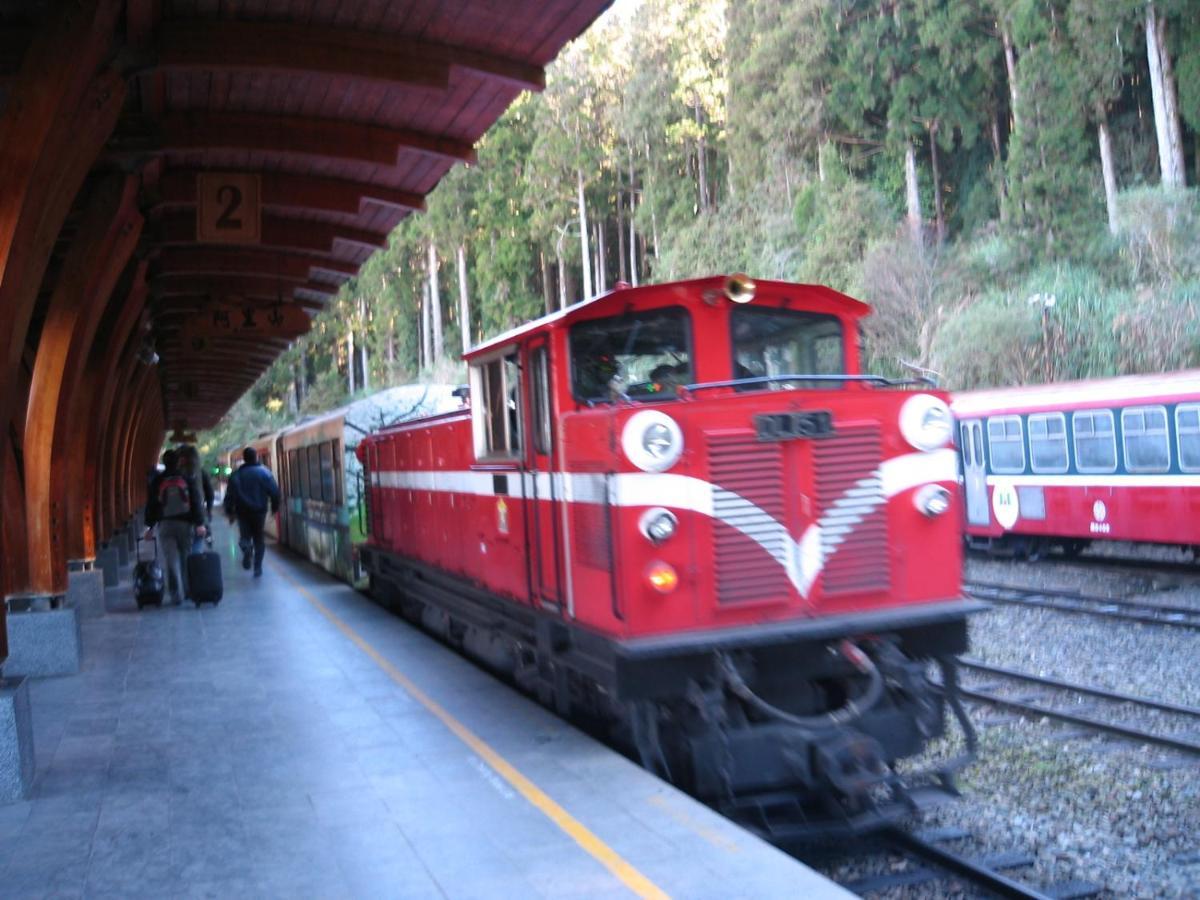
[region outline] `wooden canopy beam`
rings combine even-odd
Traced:
[[[395,167],[401,151],[413,151],[455,162],[475,162],[475,150],[470,144],[415,130],[391,128],[337,120],[238,113],[186,112],[153,117],[136,115],[123,118],[109,143],[110,153],[118,157],[151,153],[229,150],[304,156]]]
[[[153,297],[206,295],[215,297],[232,296],[273,299],[282,297],[286,300],[296,285],[266,273],[215,275],[164,275],[156,278],[150,283]],[[339,291],[337,286],[321,282],[305,281],[302,285],[305,290],[327,296],[334,296]]]
[[[261,239],[255,247],[302,252],[331,254],[337,240],[373,249],[387,247],[387,235],[332,223],[292,219],[264,215],[262,220]],[[165,246],[178,245],[197,246],[196,216],[185,212],[173,212],[162,216],[157,242]]]
[[[247,248],[227,249],[212,247],[170,247],[160,252],[151,267],[151,278],[179,275],[237,274],[270,276],[289,281],[306,282],[317,272],[335,276],[354,276],[359,268],[359,264],[313,256],[265,251]]]
[[[277,172],[262,172],[261,177],[261,201],[264,206],[308,210],[318,212],[351,215],[359,215],[367,203],[407,211],[422,211],[425,207],[424,197],[420,194],[380,185],[341,179],[301,176]],[[194,206],[197,201],[197,176],[202,173],[198,170],[174,169],[165,173],[159,181],[160,197],[155,206]]]

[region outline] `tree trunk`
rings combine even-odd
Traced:
[[[1162,186],[1169,188],[1184,187],[1185,181],[1182,144],[1173,74],[1165,33],[1166,22],[1165,17],[1159,18],[1152,2],[1145,7],[1145,24],[1148,58]]]
[[[1018,131],[1020,126],[1019,113],[1019,97],[1017,81],[1015,53],[1007,25],[1002,25],[1001,32],[1010,97],[1010,112],[1013,132]]]
[[[618,242],[618,281],[627,282],[626,246],[624,224],[624,196],[620,186],[618,186],[616,213],[616,218]]]
[[[923,223],[920,202],[919,184],[917,173],[915,147],[911,139],[906,142],[905,157],[905,168],[907,215],[907,223],[915,241],[921,241]]]
[[[607,291],[606,252],[605,231],[604,222],[602,221],[597,223],[596,227],[597,233],[597,273],[598,277],[597,282],[598,292],[603,293]]]
[[[1111,137],[1103,107],[1098,112],[1098,136],[1109,231],[1114,235],[1118,234],[1117,190]]]
[[[545,313],[549,314],[553,312],[555,308],[554,301],[554,287],[552,280],[551,272],[545,251],[539,251],[542,285],[542,289]]]
[[[346,340],[347,346],[347,363],[348,385],[348,394],[353,395],[356,389],[355,368],[356,363],[355,354],[355,348],[353,327],[348,329]]]
[[[431,240],[428,247],[428,270],[430,301],[433,361],[438,362],[444,357],[444,343],[442,313],[440,302],[440,295],[438,279],[438,259],[435,245]]]
[[[387,333],[386,356],[389,373],[394,373],[395,364],[395,342],[394,319],[389,324]]]
[[[577,172],[577,196],[580,231],[582,269],[584,282],[583,289],[584,299],[592,298],[593,290],[591,267],[591,257],[589,245],[588,226],[583,174],[581,167]]]
[[[360,345],[361,373],[361,384],[362,390],[367,391],[371,390],[371,381],[369,371],[369,352],[365,339]]]
[[[289,401],[288,406],[289,412],[295,416],[299,411],[301,400],[301,380],[299,376],[299,365],[293,364],[290,369],[292,378],[292,390],[289,394]]]
[[[628,157],[629,187],[629,267],[630,283],[634,286],[639,285],[639,265],[635,225],[636,191],[634,177],[633,150],[630,146]]]
[[[558,281],[559,297],[559,309],[564,309],[567,305],[567,287],[565,261],[561,249],[557,254]]]
[[[702,212],[710,210],[710,199],[707,169],[707,152],[702,123],[702,115],[700,105],[698,101],[694,106],[694,117],[699,135],[697,142],[697,175],[699,191],[699,207]]]
[[[429,283],[427,279],[422,290],[421,319],[421,328],[422,338],[421,342],[422,354],[421,368],[427,368],[432,366],[431,306],[429,295]]]
[[[459,310],[462,348],[464,355],[469,351],[471,344],[470,314],[465,244],[460,243],[456,252],[458,275],[459,299]]]
[[[939,157],[936,137],[938,129],[936,120],[931,126],[929,130],[931,169],[934,202],[935,228],[936,241],[939,245],[943,243],[945,239],[944,206],[941,193]]]
[[[999,111],[994,109],[991,118],[989,133],[994,157],[993,170],[993,177],[996,189],[1001,223],[1007,222],[1008,213],[1007,202],[1006,176],[1000,134]]]

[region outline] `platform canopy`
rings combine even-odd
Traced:
[[[138,178],[135,205],[144,218],[140,241],[116,289],[147,308],[145,355],[157,352],[167,428],[194,430],[212,426],[278,356],[404,217],[423,208],[425,197],[453,165],[474,160],[474,145],[521,91],[543,88],[545,66],[608,5],[609,0],[374,0],[248,0],[129,0],[125,3],[32,3],[0,1],[0,103],[10,104],[26,50],[39,39],[45,18],[63,14],[94,16],[91,7],[111,7],[111,42],[96,58],[125,95],[117,118],[65,221],[42,283],[31,336],[36,335],[99,181],[112,173]]]

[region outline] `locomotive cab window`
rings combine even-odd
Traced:
[[[1114,417],[1112,412],[1108,410],[1093,411],[1073,413],[1072,418],[1076,463],[1078,470],[1082,473],[1110,473],[1116,470],[1116,451]]]
[[[1031,469],[1036,473],[1062,473],[1068,470],[1068,456],[1065,423],[1065,416],[1061,413],[1030,415],[1028,421]]]
[[[1176,409],[1176,425],[1180,468],[1185,471],[1193,472],[1200,471],[1200,404],[1181,404]]]
[[[733,349],[733,375],[735,379],[769,378],[788,375],[845,375],[843,327],[840,320],[834,316],[779,309],[740,307],[731,311],[731,330]],[[841,386],[837,381],[807,380],[780,380],[739,385],[738,390],[830,389]]]
[[[1166,472],[1170,465],[1170,450],[1168,441],[1166,412],[1163,407],[1143,407],[1122,410],[1121,423],[1124,440],[1126,468],[1132,472]]]
[[[988,438],[988,447],[994,472],[1001,474],[1016,474],[1024,471],[1025,465],[1022,426],[1021,419],[1017,416],[1005,416],[1003,417],[992,417],[987,420]]]
[[[522,403],[518,357],[514,349],[505,355],[471,366],[471,397],[480,399],[472,404],[472,411],[476,456],[480,459],[513,459],[519,457],[521,449]]]
[[[660,400],[674,399],[677,388],[694,382],[688,312],[680,308],[667,308],[641,313],[632,313],[579,323],[570,329],[571,378],[573,394],[580,402],[607,402],[619,397]]]

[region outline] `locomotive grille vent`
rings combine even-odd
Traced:
[[[716,577],[718,602],[723,604],[788,599],[790,584],[785,570],[777,561],[786,559],[788,541],[786,531],[783,468],[783,443],[759,441],[752,430],[730,432],[708,432],[706,438],[714,505],[714,568]]]
[[[841,427],[834,436],[814,442],[816,498],[822,522],[821,547],[825,562],[821,582],[825,596],[882,591],[890,586],[890,569],[887,538],[886,501],[879,473],[881,458],[881,437],[878,427]]]

